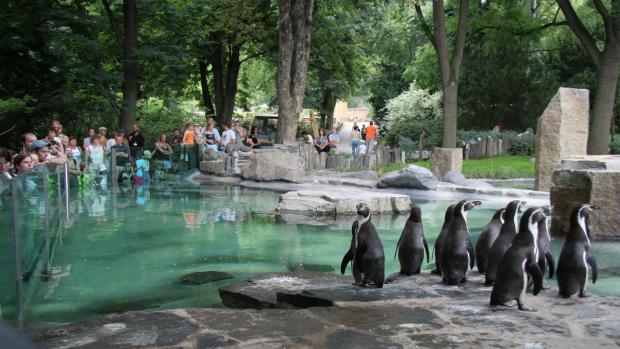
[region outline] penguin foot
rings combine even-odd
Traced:
[[[547,290],[552,289],[550,288],[552,287],[548,286],[543,285],[542,290]]]
[[[486,280],[484,284],[484,286],[492,286],[494,282],[495,281],[487,280]]]
[[[579,295],[580,298],[587,298],[590,296],[584,292],[580,292]]]
[[[533,312],[537,312],[537,310],[532,308],[524,307],[526,306],[522,306],[517,309],[521,311]]]
[[[436,269],[432,269],[431,272],[432,275],[441,275],[441,271],[439,269],[435,268]]]

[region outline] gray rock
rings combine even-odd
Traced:
[[[254,150],[254,154],[250,158],[247,164],[240,168],[241,176],[244,179],[248,179],[258,181],[275,181],[279,180],[298,183],[302,181],[305,174],[303,157],[297,153],[293,153],[275,147],[271,149],[260,149]]]
[[[394,187],[399,188],[408,188],[428,190],[435,190],[439,184],[437,179],[428,169],[415,165],[409,165],[401,170],[386,173],[381,177],[377,183],[377,187],[382,188]]]
[[[465,184],[467,180],[462,173],[456,171],[452,171],[452,170],[447,172],[444,176],[443,181],[446,182],[455,184],[460,185],[467,185]]]
[[[377,181],[379,178],[376,172],[371,170],[364,170],[366,171],[354,172],[346,172],[338,175],[338,177],[343,178],[352,178],[362,180]]]
[[[216,271],[205,271],[203,272],[194,272],[183,276],[179,278],[181,282],[188,284],[196,284],[194,285],[209,283],[234,278],[234,276],[228,273]]]
[[[490,184],[485,181],[477,179],[467,179],[464,185],[469,187],[480,188],[494,188],[493,185]]]
[[[559,88],[558,92],[553,97],[538,121],[536,136],[536,182],[535,186],[536,190],[549,191],[551,186],[552,176],[560,161],[570,156],[587,155],[587,147],[589,124],[589,93],[588,89]]]
[[[310,216],[353,214],[357,212],[356,205],[362,202],[367,203],[374,214],[389,213],[404,213],[409,212],[411,200],[408,195],[396,194],[366,190],[335,188],[331,190],[304,190],[292,191],[281,195],[276,211],[279,215],[286,214],[298,214]]]

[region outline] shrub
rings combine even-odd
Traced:
[[[620,134],[615,134],[612,138],[612,140],[610,144],[610,150],[611,154],[620,154]]]
[[[423,130],[425,133],[425,137],[424,148],[430,148],[440,145],[442,134],[442,119],[441,100],[442,96],[440,92],[431,93],[427,90],[419,88],[415,83],[412,83],[407,91],[388,101],[385,108],[386,113],[385,120],[385,138],[389,144],[400,144],[403,138],[402,146],[412,148],[410,151],[417,150],[419,135]]]
[[[513,155],[526,155],[530,156],[534,154],[535,150],[535,136],[531,135],[523,135],[525,136],[517,137],[513,138],[512,144],[508,152]]]

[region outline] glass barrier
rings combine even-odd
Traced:
[[[33,296],[39,283],[48,281],[52,276],[52,266],[56,246],[62,238],[63,224],[68,218],[69,182],[70,175],[67,165],[53,166],[38,165],[30,172],[18,176],[12,180],[4,179],[0,183],[2,203],[0,209],[0,228],[2,232],[0,239],[0,267],[3,271],[0,280],[0,315],[2,319],[14,320],[21,324],[25,319],[28,308],[33,304]]]

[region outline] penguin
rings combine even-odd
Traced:
[[[507,206],[504,215],[505,220],[501,228],[498,236],[489,251],[485,268],[485,285],[488,286],[492,285],[496,277],[497,269],[504,254],[507,250],[518,232],[519,225],[518,214],[522,210],[522,206],[526,204],[526,201],[513,200]]]
[[[476,262],[479,273],[484,274],[486,269],[486,263],[488,254],[490,249],[497,237],[504,222],[504,216],[505,208],[497,210],[489,223],[485,226],[478,239],[475,248]]]
[[[528,285],[528,275],[530,275],[534,284],[533,295],[537,295],[542,288],[542,283],[543,275],[537,264],[538,260],[538,223],[547,217],[551,212],[548,206],[537,208],[533,207],[526,210],[520,222],[519,232],[502,258],[497,269],[497,276],[492,289],[490,301],[490,305],[494,306],[503,305],[513,300],[517,300],[518,310],[533,310],[526,308],[523,304],[523,298],[526,292]]]
[[[581,298],[587,297],[586,290],[588,276],[592,275],[592,284],[596,283],[597,277],[597,265],[596,260],[592,252],[586,220],[588,215],[599,208],[588,203],[582,203],[573,209],[570,219],[570,228],[565,241],[558,261],[557,270],[557,279],[560,297],[567,298],[578,292]]]
[[[385,268],[384,267],[385,259],[383,246],[376,230],[371,221],[371,212],[369,206],[363,203],[361,203],[356,206],[359,218],[352,225],[352,239],[350,248],[343,258],[341,265],[341,273],[344,274],[348,263],[352,260],[352,270],[355,282],[354,284],[364,287],[368,284],[373,284],[378,288],[383,288]]]
[[[443,244],[443,241],[448,230],[456,204],[452,204],[447,208],[445,213],[444,220],[441,230],[435,241],[433,250],[435,259],[435,268],[431,272],[432,274],[441,275],[441,256]]]
[[[473,269],[475,258],[473,247],[469,239],[469,231],[466,218],[469,211],[482,203],[480,201],[462,200],[455,206],[449,227],[443,242],[440,267],[442,274],[442,281],[450,285],[455,285],[466,281],[466,276],[468,268]]]
[[[400,264],[400,274],[408,276],[415,274],[419,274],[421,269],[425,252],[428,264],[429,260],[429,252],[427,242],[424,235],[423,225],[421,219],[421,208],[414,204],[411,204],[411,210],[410,215],[404,227],[397,244],[394,259],[397,253]]]
[[[539,251],[538,262],[539,267],[544,275],[548,268],[548,278],[551,279],[553,278],[555,271],[555,261],[553,256],[551,252],[550,244],[551,238],[549,232],[548,226],[548,222],[549,218],[548,217],[538,222],[538,242],[537,242]]]

